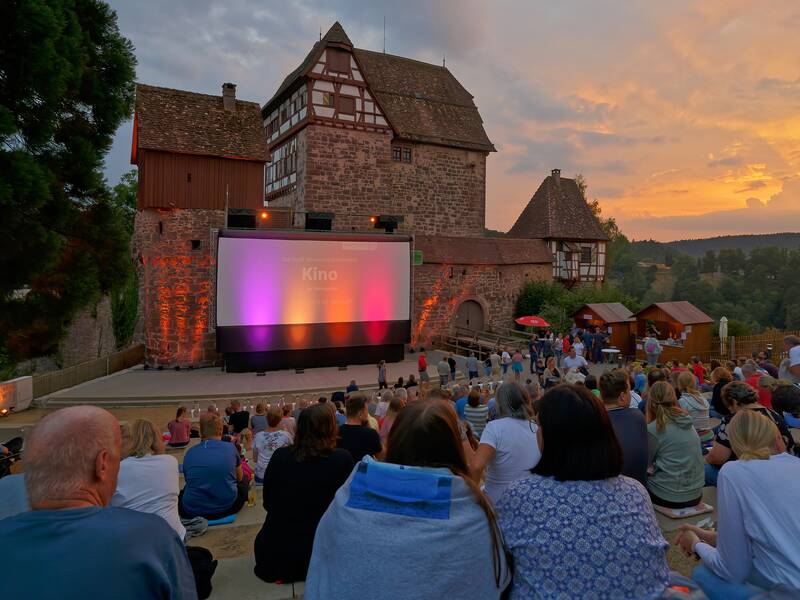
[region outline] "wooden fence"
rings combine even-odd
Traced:
[[[144,344],[136,344],[117,352],[72,366],[64,369],[33,376],[33,395],[34,399],[101,377],[105,376],[141,363],[144,357]]]

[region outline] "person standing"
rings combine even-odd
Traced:
[[[512,359],[511,355],[507,349],[504,349],[501,356],[501,360],[502,374],[504,375],[506,374],[511,363]]]
[[[437,370],[440,382],[440,386],[443,387],[447,386],[450,374],[450,367],[448,362],[444,356],[443,356],[437,364]]]
[[[779,364],[779,379],[784,379],[789,381],[796,385],[800,385],[800,337],[793,335],[789,335],[784,338],[784,345],[788,356]]]
[[[532,374],[536,372],[536,364],[539,358],[539,354],[537,348],[537,341],[535,336],[530,336],[528,343],[530,363],[530,373]]]
[[[424,347],[420,349],[418,360],[418,373],[420,382],[426,382],[430,380],[427,370],[427,354]]]
[[[648,335],[643,341],[642,345],[646,356],[647,362],[649,366],[657,366],[662,349],[662,348],[658,340],[650,335]]]
[[[501,357],[496,349],[490,354],[489,359],[491,366],[491,377],[494,379],[499,379],[501,372]]]
[[[469,357],[467,359],[466,363],[468,374],[468,379],[471,381],[479,377],[478,366],[478,361],[476,357],[474,352],[471,352]]]
[[[387,373],[386,364],[385,360],[381,360],[377,365],[378,374],[377,378],[379,391],[381,389],[388,389],[387,380]]]
[[[522,377],[522,373],[524,369],[523,364],[524,359],[520,350],[516,350],[513,355],[512,360],[512,369],[514,377],[517,382],[521,381]],[[535,363],[533,363],[534,369],[535,367]],[[534,370],[532,373],[536,371]]]
[[[452,382],[456,382],[456,371],[457,363],[452,353],[449,353],[447,359],[448,367],[449,365],[450,378]]]

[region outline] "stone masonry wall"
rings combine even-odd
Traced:
[[[449,265],[433,264],[424,264],[413,268],[413,298],[412,345],[427,344],[433,335],[450,330],[454,324],[457,311],[461,303],[467,300],[474,300],[483,307],[486,326],[509,328],[513,326],[512,318],[515,301],[524,282],[528,280],[551,280],[553,268],[548,264],[509,265],[505,266],[485,265],[478,266],[466,265],[452,265],[452,278]]]
[[[426,144],[412,144],[412,163],[397,162],[391,159],[391,133],[365,132],[311,124],[303,130],[304,138],[298,149],[298,201],[304,201],[304,210],[335,213],[333,230],[370,230],[369,215],[385,214],[405,216],[397,232],[471,236],[482,235],[485,215],[485,195],[486,157],[483,153]]]
[[[82,308],[74,317],[68,327],[66,333],[59,346],[59,355],[61,367],[65,368],[115,352],[116,348],[116,342],[113,327],[112,313],[110,297],[104,296],[95,304]]]
[[[140,324],[136,329],[135,340],[145,344],[145,361],[152,366],[195,366],[215,364],[217,357],[212,315],[215,271],[215,231],[224,226],[224,211],[193,209],[148,209],[137,212],[134,230],[134,253],[138,259]],[[192,240],[200,243],[193,249]]]

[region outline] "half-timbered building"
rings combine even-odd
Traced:
[[[397,221],[397,231],[463,236],[482,235],[484,229],[486,156],[495,149],[487,136],[473,98],[447,68],[393,55],[355,48],[338,21],[312,48],[300,65],[285,78],[261,112],[271,155],[266,171],[266,205],[292,210],[294,225],[316,229],[359,230],[374,227],[374,217],[384,216]]]
[[[561,177],[560,169],[553,169],[550,176],[546,177],[507,235],[513,238],[531,238],[544,240],[553,255],[553,279],[570,286],[580,283],[599,284],[605,280],[606,253],[607,238],[597,218],[591,210],[575,180]]]

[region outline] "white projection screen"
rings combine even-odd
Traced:
[[[299,234],[295,237],[278,238],[266,237],[220,237],[218,241],[216,313],[218,327],[240,327],[410,320],[410,241],[406,238],[378,240],[378,236],[355,236],[351,239],[326,239],[320,235],[307,237]]]

